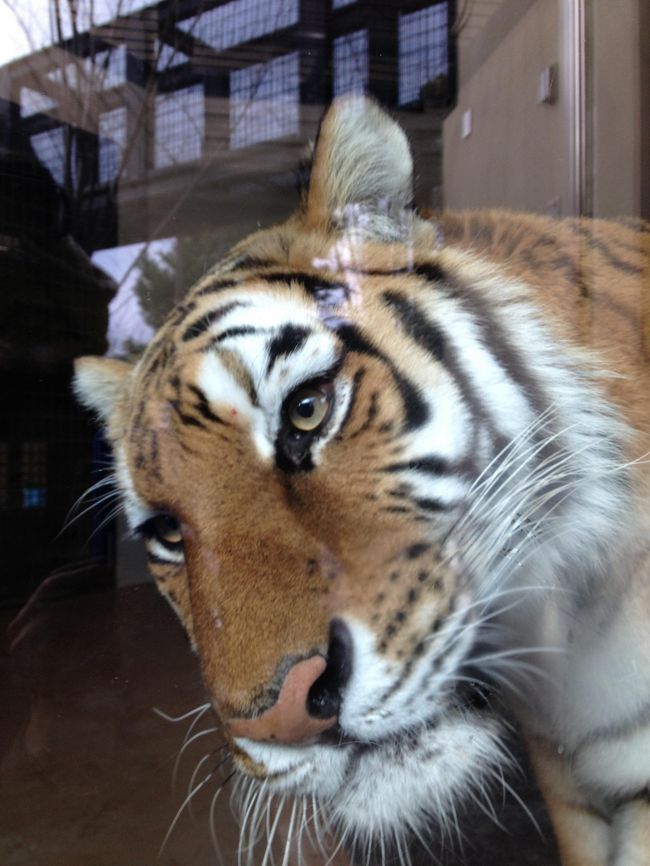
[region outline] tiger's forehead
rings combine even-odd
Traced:
[[[322,304],[305,293],[304,286],[287,283],[260,292],[259,281],[253,279],[230,290],[203,296],[200,303],[179,308],[142,360],[134,390],[134,405],[139,406],[131,418],[131,438],[147,430],[178,431],[179,425],[187,430],[217,426],[243,428],[250,436],[260,459],[271,460],[282,402],[292,390],[305,382],[328,374],[341,359],[342,347],[336,334],[324,319]],[[326,303],[327,314],[336,311],[338,320],[345,315],[345,304]]]

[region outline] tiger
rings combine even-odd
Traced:
[[[408,834],[422,835],[433,821],[449,825],[459,802],[485,799],[509,760],[503,733],[516,718],[552,821],[563,866],[639,866],[650,863],[650,477],[650,354],[649,227],[641,221],[562,218],[495,210],[425,214],[413,207],[413,162],[407,136],[395,120],[370,96],[335,99],[320,122],[307,186],[296,212],[284,222],[243,239],[187,293],[136,362],[88,357],[77,360],[74,387],[80,401],[98,416],[114,449],[115,473],[129,525],[145,542],[151,572],[182,622],[199,660],[208,698],[224,730],[248,811],[256,790],[315,805],[319,818],[345,839],[404,848]]]

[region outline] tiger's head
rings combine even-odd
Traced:
[[[501,442],[513,440],[535,415],[515,382],[497,378],[458,297],[469,285],[491,282],[484,265],[440,244],[435,226],[412,212],[412,161],[407,140],[397,125],[371,101],[353,98],[336,102],[325,116],[316,144],[309,186],[300,209],[285,223],[247,238],[193,287],[134,366],[108,359],[80,359],[76,376],[76,392],[104,421],[114,449],[117,475],[129,522],[144,537],[154,578],[180,617],[197,652],[210,699],[223,724],[239,769],[274,791],[316,797],[333,821],[362,836],[399,834],[403,827],[418,827],[431,812],[444,816],[456,796],[478,783],[500,759],[498,723],[469,685],[484,614],[485,559],[466,543],[462,530],[481,476]],[[454,320],[479,371],[472,381],[456,344],[437,322]],[[481,423],[483,381],[498,395],[492,427]],[[485,542],[499,549],[504,541],[487,533]]]

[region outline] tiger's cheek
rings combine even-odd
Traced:
[[[371,512],[365,517],[359,514],[357,521],[350,520],[329,533],[330,545],[322,544],[317,565],[327,584],[323,602],[327,618],[348,617],[363,625],[371,635],[375,652],[395,660],[416,657],[425,651],[425,642],[445,625],[447,619],[457,606],[461,581],[448,558],[442,553],[439,545],[395,515],[388,519]]]

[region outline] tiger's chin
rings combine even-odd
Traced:
[[[246,825],[251,813],[259,811],[252,806],[258,796],[300,799],[319,814],[316,830],[322,825],[352,846],[374,844],[398,844],[413,834],[419,836],[436,825],[445,836],[450,829],[456,829],[456,806],[462,800],[486,801],[490,779],[497,776],[497,768],[507,762],[500,744],[502,728],[487,712],[459,712],[453,715],[406,728],[403,733],[380,741],[342,740],[340,744],[316,744],[300,746],[261,743],[243,739],[237,741],[237,747],[247,756],[236,788],[242,820],[242,844],[250,830]],[[251,776],[249,760],[264,772]]]

